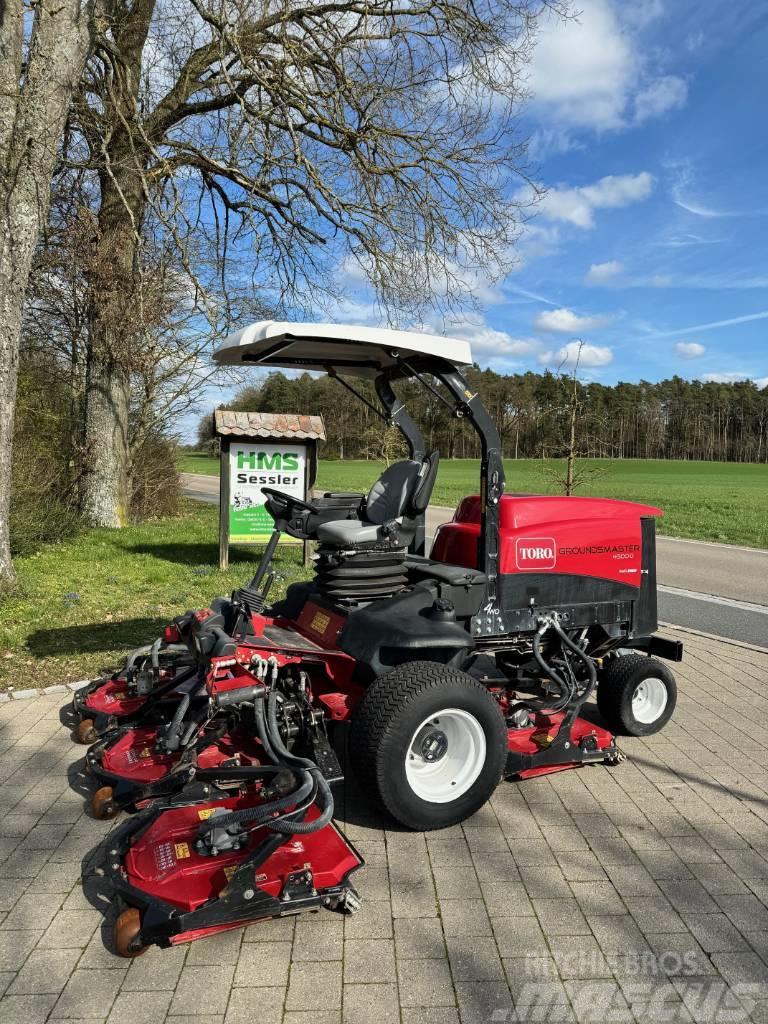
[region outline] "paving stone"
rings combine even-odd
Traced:
[[[456,1002],[449,968],[447,960],[435,959],[426,959],[414,960],[398,959],[397,968],[400,1002],[403,1007],[416,1006],[426,1007],[453,1006]]]
[[[315,1010],[340,1009],[342,1002],[342,962],[326,962],[320,963],[304,962],[292,964],[285,1006],[285,1010]]]
[[[54,1018],[97,1018],[104,1019],[108,1016],[126,970],[87,970],[78,968],[73,972],[55,1005],[53,1014]]]
[[[186,961],[186,966],[223,966],[237,964],[243,936],[242,929],[235,929],[230,931],[222,932],[190,943]]]
[[[727,917],[723,914],[684,914],[682,919],[707,954],[726,952],[735,952],[748,949],[747,941]]]
[[[345,941],[358,938],[391,938],[393,933],[392,908],[389,900],[365,900],[359,910],[354,914],[343,919]]]
[[[685,932],[687,928],[681,917],[664,896],[647,898],[643,897],[624,897],[623,902],[641,929],[645,933],[656,933],[680,931]]]
[[[0,932],[0,970],[8,970],[15,971],[22,968],[28,956],[39,940],[42,934],[38,929],[34,931],[16,931]]]
[[[531,954],[540,955],[548,952],[546,940],[537,917],[522,917],[518,918],[502,917],[491,919],[492,926],[499,953],[503,957],[513,957]]]
[[[494,937],[453,936],[447,939],[448,956],[454,983],[465,982],[494,981],[505,978]]]
[[[293,1011],[285,1013],[282,1020],[284,1024],[341,1024],[342,1019],[340,1010],[326,1010],[322,1011]],[[169,1020],[168,1024],[172,1024]]]
[[[155,991],[173,991],[177,985],[188,949],[185,944],[165,949],[152,947],[136,959],[132,960],[122,987],[122,991],[136,991],[148,993]]]
[[[400,1024],[400,1011],[397,988],[394,983],[350,984],[345,983],[343,989],[343,1024]]]
[[[0,999],[0,1021],[4,1024],[44,1024],[52,1007],[56,1001],[56,996],[52,994],[44,994],[40,995],[7,995]]]
[[[480,1024],[480,1022],[512,1020],[514,1007],[509,989],[506,982],[459,982],[456,987],[456,992],[462,1024]]]
[[[92,908],[87,910],[63,910],[58,912],[40,940],[40,947],[45,948],[83,948],[87,946],[94,933],[103,921],[102,915]]]
[[[624,906],[616,890],[610,881],[596,882],[574,882],[570,883],[571,890],[579,905],[585,915],[619,914],[624,912]]]
[[[30,954],[9,989],[9,994],[59,994],[66,984],[77,963],[80,953],[78,949],[46,950],[37,949]]]
[[[169,1011],[174,1014],[192,1014],[199,1012],[206,1014],[222,1013],[226,1011],[235,968],[231,966],[205,967],[190,967],[184,966]]]
[[[286,991],[284,986],[266,986],[257,988],[237,988],[232,990],[223,1024],[226,1024],[281,1024]]]
[[[569,980],[564,983],[570,1000],[575,1020],[582,1024],[603,1024],[604,1021],[633,1023],[635,1018],[618,984],[613,980]]]
[[[560,935],[590,935],[590,929],[575,898],[570,897],[559,899],[533,899],[533,906],[542,928],[545,934]]]
[[[128,991],[119,993],[113,1005],[108,1018],[108,1024],[163,1024],[172,996],[171,992],[154,991],[150,993]]]
[[[414,919],[397,919],[394,923],[395,946],[397,959],[445,958],[447,954],[444,939],[443,925],[439,918],[416,918]]]
[[[374,983],[386,983],[395,981],[396,972],[395,968],[394,941],[387,939],[360,939],[344,945],[344,983],[348,984],[369,982]]]
[[[694,937],[689,933],[671,933],[663,935],[647,935],[646,937],[656,956],[660,972],[669,976],[704,975],[716,973],[711,961]]]
[[[739,930],[745,933],[768,930],[768,910],[762,902],[752,895],[735,895],[724,897],[717,897],[715,910],[722,910]]]
[[[318,919],[308,917],[297,921],[291,959],[295,961],[306,960],[317,961],[342,959],[344,954],[344,920],[340,917],[336,918],[326,915]]]
[[[291,958],[291,944],[283,942],[244,943],[241,948],[234,977],[234,986],[271,986],[287,984]],[[185,974],[191,969],[187,965]]]
[[[434,1008],[422,1007],[402,1007],[401,1012],[402,1024],[459,1024],[458,1010],[454,1007],[443,1006]]]
[[[490,922],[485,903],[481,900],[471,899],[469,900],[448,900],[442,901],[440,907],[443,930],[446,936],[486,936],[492,934]]]

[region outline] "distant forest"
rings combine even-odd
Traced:
[[[611,458],[651,458],[768,463],[768,387],[760,390],[750,381],[727,383],[690,381],[675,377],[657,383],[577,384],[578,419],[577,446],[580,457]],[[323,450],[323,458],[391,458],[399,456],[397,432],[386,431],[379,418],[331,378],[303,375],[294,379],[273,371],[256,385],[243,388],[226,409],[323,415],[328,439]],[[565,454],[573,391],[573,379],[549,373],[501,374],[474,366],[465,374],[496,422],[506,458],[557,457]],[[471,458],[479,455],[479,444],[470,425],[451,416],[446,406],[419,384],[401,383],[399,392],[418,421],[430,448],[437,447],[446,458]],[[198,443],[202,447],[214,447],[211,415],[200,422]],[[353,380],[354,386],[378,407],[373,386],[365,381]]]

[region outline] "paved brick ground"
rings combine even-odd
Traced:
[[[86,900],[79,882],[81,862],[107,830],[83,812],[81,752],[60,722],[61,694],[0,704],[0,995],[0,1023],[26,1024],[83,1019],[111,1024],[395,1024],[444,1024],[520,1020],[551,1021],[768,1021],[768,655],[707,639],[686,635],[687,660],[679,670],[681,697],[675,718],[662,734],[648,741],[624,740],[629,761],[618,768],[593,767],[499,788],[491,804],[461,828],[425,835],[388,830],[350,785],[339,803],[345,829],[368,861],[357,880],[366,902],[360,914],[346,920],[328,913],[261,924],[171,950],[152,950],[131,964],[105,950],[105,917]]]

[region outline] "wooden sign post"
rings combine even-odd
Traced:
[[[317,473],[317,442],[326,438],[321,416],[285,415],[217,410],[214,415],[214,427],[221,444],[220,465],[220,524],[219,565],[223,570],[229,566],[229,544],[265,545],[272,535],[274,524],[266,509],[262,487],[269,487],[310,501]],[[309,564],[310,552],[308,543],[284,535],[280,543],[304,545],[304,564]]]

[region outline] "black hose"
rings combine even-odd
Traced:
[[[317,802],[321,812],[317,818],[310,822],[299,821],[295,822],[287,821],[276,822],[269,827],[283,834],[308,834],[318,831],[330,822],[333,816],[334,808],[333,796],[329,786],[316,764],[308,759],[296,757],[285,746],[280,735],[276,716],[277,692],[273,685],[269,695],[267,711],[267,725],[269,738],[278,755],[291,767],[295,766],[316,774],[318,793]]]
[[[190,696],[187,692],[182,698],[165,735],[165,746],[168,751],[177,749],[178,744],[172,745],[180,732],[181,724],[188,709],[190,702]]]
[[[565,646],[575,654],[586,664],[589,677],[589,681],[582,698],[582,703],[586,701],[591,695],[597,683],[597,673],[595,664],[593,659],[575,643],[570,638],[557,622],[553,622],[553,627],[560,637]]]
[[[313,779],[308,774],[300,786],[290,794],[265,804],[233,811],[223,815],[214,815],[201,824],[199,832],[201,836],[206,834],[214,829],[225,829],[234,824],[269,824],[269,819],[278,812],[286,809],[302,801],[312,792],[314,785]]]
[[[254,703],[255,711],[255,725],[258,738],[269,760],[275,765],[279,765],[279,760],[275,751],[270,742],[266,729],[264,706],[264,701],[260,700]]]
[[[557,685],[560,691],[561,697],[560,701],[553,706],[549,711],[555,713],[561,711],[568,703],[571,698],[572,692],[572,688],[544,659],[541,652],[541,638],[543,633],[547,627],[543,625],[535,635],[533,641],[533,651],[535,659],[547,677]]]

